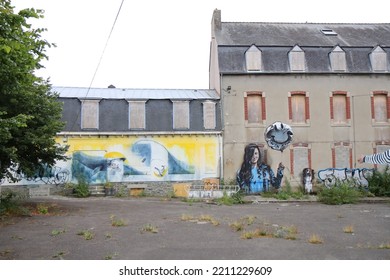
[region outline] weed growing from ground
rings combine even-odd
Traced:
[[[345,226],[343,229],[343,232],[346,233],[350,233],[350,234],[354,233],[354,229],[353,225],[347,225],[349,226]]]
[[[115,257],[119,255],[117,252],[112,253],[114,254],[110,254],[104,257],[105,260],[111,260],[115,258]]]
[[[111,215],[110,220],[111,218],[111,225],[115,227],[119,227],[128,225],[127,224],[126,221],[125,221],[122,219],[117,219],[115,215]]]
[[[27,195],[22,193],[23,192],[18,192],[10,190],[5,190],[0,193],[0,218],[1,216],[12,215],[20,215],[27,216],[31,215],[29,209],[21,205],[22,202],[27,199]]]
[[[147,224],[143,226],[141,230],[143,232],[158,233],[158,229],[157,227],[150,224]]]
[[[194,217],[190,215],[184,214],[182,214],[181,219],[183,221],[187,221],[194,220]]]
[[[52,231],[50,235],[53,236],[57,236],[63,233],[65,233],[65,229],[56,229],[52,230]]]
[[[383,243],[378,246],[378,249],[390,249],[390,242],[386,242],[388,243]]]
[[[316,234],[312,234],[309,239],[308,242],[312,244],[323,244],[323,240],[320,236]]]
[[[352,204],[358,202],[362,195],[361,191],[354,187],[352,187],[351,183],[347,181],[343,181],[337,180],[333,186],[329,188],[323,188],[319,191],[318,196],[318,201],[322,202],[326,204],[336,205],[345,204]]]
[[[374,170],[372,175],[367,178],[368,184],[368,190],[373,194],[376,196],[385,196],[390,197],[390,167],[386,166],[385,170],[383,171]]]
[[[243,223],[239,221],[235,221],[237,222],[234,222],[229,225],[233,230],[238,231],[243,231],[244,229],[245,228]]]
[[[76,179],[78,180],[78,184],[74,185],[73,188],[73,193],[76,197],[83,198],[90,196],[89,186],[88,183],[84,177],[85,176],[80,176]]]
[[[37,204],[37,211],[40,215],[41,214],[45,215],[49,213],[49,207],[47,205],[43,204]]]
[[[241,191],[236,192],[231,194],[232,195],[228,195],[226,191],[225,192],[224,190],[223,195],[221,198],[217,198],[216,201],[218,205],[226,205],[230,206],[236,204],[242,204],[244,203],[243,194]]]
[[[67,253],[68,252],[61,251],[59,252],[55,255],[52,256],[52,258],[57,258],[62,260],[63,258],[64,260],[63,255],[64,257]]]
[[[89,230],[83,230],[79,232],[78,231],[77,235],[84,236],[82,237],[86,240],[92,240],[94,237],[95,236],[94,233]]]

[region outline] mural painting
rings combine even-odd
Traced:
[[[59,162],[50,170],[37,172],[37,176],[33,178],[24,178],[16,184],[27,184],[52,183],[59,184],[69,182],[77,182],[77,178],[83,178],[90,184],[99,184],[110,182],[165,181],[198,180],[208,177],[219,177],[219,161],[220,155],[219,140],[217,136],[184,135],[178,136],[170,136],[140,137],[135,136],[83,137],[69,137],[67,140],[69,161]],[[57,142],[62,144],[62,139],[58,138]]]
[[[269,165],[265,164],[261,158],[261,153],[259,148],[256,144],[252,143],[245,146],[244,157],[241,167],[237,173],[237,182],[241,190],[246,193],[255,194],[271,191],[271,188],[278,189],[280,188],[283,175],[284,167],[282,163],[279,163],[277,170],[276,175]]]
[[[272,189],[277,190],[280,188],[283,176],[285,166],[280,162],[277,169],[276,174],[268,165],[263,162],[262,156],[258,145],[254,143],[250,143],[245,148],[243,161],[240,168],[237,173],[236,180],[241,190],[250,194],[257,194],[271,191]],[[290,126],[279,121],[277,121],[267,127],[264,133],[264,137],[267,144],[271,149],[283,152],[284,149],[290,145],[293,139],[293,133]]]

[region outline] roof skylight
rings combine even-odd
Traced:
[[[329,36],[336,36],[338,35],[334,30],[330,29],[321,29],[321,31],[324,35]]]

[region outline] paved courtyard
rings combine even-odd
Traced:
[[[296,202],[270,201],[255,198],[252,203],[228,206],[204,202],[188,202],[178,199],[154,198],[147,197],[135,198],[93,197],[82,199],[57,196],[31,199],[30,204],[35,210],[39,207],[48,208],[49,213],[45,215],[37,212],[30,217],[17,217],[2,221],[0,227],[0,260],[50,260],[55,259],[78,260],[103,260],[107,259],[122,260],[226,260],[230,259],[267,260],[390,260],[390,202],[375,203],[365,202],[349,205],[327,205],[316,202],[294,201]]]

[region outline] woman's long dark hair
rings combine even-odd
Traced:
[[[257,163],[257,165],[258,169],[261,163],[261,153],[259,148],[257,144],[251,143],[252,144],[248,144],[245,148],[244,154],[244,158],[239,172],[239,177],[244,181],[246,185],[250,186],[251,173],[252,163],[251,161],[254,154],[255,149],[257,149],[259,153],[259,159]]]

